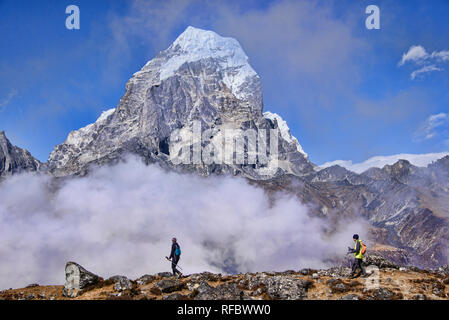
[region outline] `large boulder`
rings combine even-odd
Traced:
[[[78,296],[83,289],[89,286],[97,283],[101,278],[89,271],[88,271],[80,265],[74,262],[68,262],[65,268],[66,280],[63,291],[63,296],[69,297],[73,298]]]
[[[160,289],[159,290],[163,293],[169,293],[181,290],[185,287],[184,283],[178,280],[166,279],[164,279],[159,281],[154,284],[154,288]]]

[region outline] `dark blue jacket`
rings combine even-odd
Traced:
[[[172,244],[171,254],[170,254],[169,258],[172,259],[170,258],[175,258],[175,253],[177,248],[179,248],[179,252],[180,251],[179,244],[176,242]],[[180,257],[178,256],[180,255],[176,256],[176,257]]]

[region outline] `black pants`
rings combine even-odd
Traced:
[[[180,257],[180,256],[173,255],[175,256],[172,259],[172,267],[173,275],[176,276],[178,272],[180,275],[181,273],[180,271],[176,269],[176,267],[179,261]]]
[[[354,276],[357,269],[360,269],[361,273],[361,274],[366,275],[366,271],[364,267],[363,266],[363,259],[361,259],[355,258],[354,262],[352,266],[352,275]],[[359,274],[360,276],[360,273]]]

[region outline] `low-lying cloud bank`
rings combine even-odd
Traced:
[[[358,163],[354,163],[350,160],[337,160],[324,163],[318,167],[323,168],[329,167],[334,165],[338,165],[356,173],[361,173],[372,167],[382,168],[386,165],[391,165],[402,159],[407,160],[412,164],[419,167],[425,167],[429,164],[448,155],[449,155],[449,151],[447,152],[436,153],[420,154],[400,154],[388,156],[377,156],[370,158],[364,162]]]
[[[270,204],[263,190],[248,184],[244,179],[228,177],[203,177],[164,171],[157,166],[146,166],[136,159],[130,159],[116,166],[96,168],[88,177],[67,179],[55,190],[53,181],[46,175],[23,174],[11,177],[0,183],[0,251],[0,289],[24,286],[31,283],[50,284],[62,284],[64,280],[64,266],[67,261],[76,261],[92,271],[104,277],[121,274],[134,278],[144,274],[170,270],[170,264],[163,258],[169,254],[172,236],[178,237],[183,252],[180,263],[185,273],[208,271],[217,272],[239,272],[296,269],[303,267],[325,267],[329,258],[342,257],[353,233],[358,232],[364,234],[362,222],[345,223],[331,236],[326,236],[323,230],[328,227],[322,219],[309,217],[307,208],[291,196],[279,193],[274,204]]]

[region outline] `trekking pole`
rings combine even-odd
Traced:
[[[180,268],[178,269],[183,270],[177,263],[176,268]],[[171,262],[171,261],[166,255],[165,257],[166,259]]]

